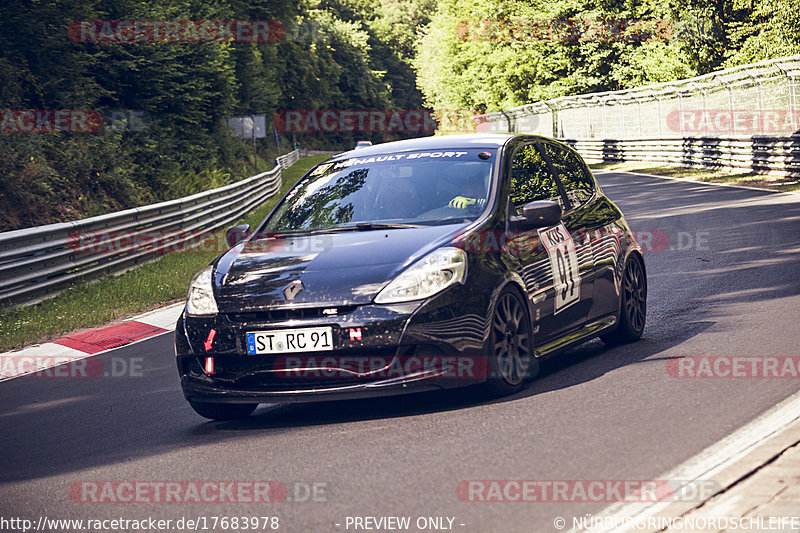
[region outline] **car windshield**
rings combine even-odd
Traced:
[[[492,184],[492,169],[497,150],[477,149],[461,149],[444,151],[422,151],[354,157],[340,161],[323,163],[314,169],[292,189],[267,222],[260,232],[300,232],[324,230],[356,230],[468,222],[476,219],[485,210]]]

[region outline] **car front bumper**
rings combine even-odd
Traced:
[[[307,402],[385,396],[462,387],[484,382],[487,377],[488,362],[485,355],[487,325],[484,317],[468,311],[481,304],[460,286],[428,301],[388,305],[367,305],[339,308],[335,316],[326,316],[315,310],[293,309],[289,311],[241,314],[223,313],[208,317],[181,316],[176,327],[176,357],[184,395],[188,401],[218,403]],[[335,349],[329,351],[279,355],[251,355],[247,353],[246,332],[320,326],[331,326]],[[285,364],[291,357],[292,365]],[[214,359],[209,367],[208,358]]]

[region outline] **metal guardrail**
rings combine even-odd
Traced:
[[[304,157],[318,155],[332,155],[340,153],[340,152],[335,151],[313,150],[299,149],[290,153],[276,158],[278,165],[285,169],[289,167],[297,161],[300,157]]]
[[[800,135],[783,137],[761,136],[740,138],[684,137],[657,139],[560,139],[574,148],[589,162],[607,162],[638,161],[690,167],[737,170],[747,170],[758,173],[800,178]]]
[[[281,189],[281,170],[287,168],[301,156],[296,150],[283,158],[275,168],[235,183],[182,198],[71,222],[59,223],[0,233],[0,305],[30,304],[54,296],[74,281],[92,279],[123,272],[157,257],[156,253],[171,249],[184,249],[197,241],[199,235],[207,235],[226,226],[261,204]],[[81,244],[88,237],[92,243],[101,243],[88,253],[82,250]],[[122,238],[125,246],[117,246]]]
[[[283,169],[289,168],[293,164],[299,159],[300,155],[300,150],[295,150],[291,152],[282,156],[277,157],[277,161],[279,166]]]

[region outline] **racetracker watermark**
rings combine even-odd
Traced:
[[[141,20],[127,19],[125,20],[74,20],[69,24],[68,33],[70,40],[81,43],[120,43],[131,44],[154,43],[200,43],[223,42],[258,43],[277,43],[286,37],[286,28],[280,21],[274,20]]]
[[[246,234],[231,235],[231,241],[227,241],[221,233],[178,231],[142,230],[144,231],[104,231],[88,232],[72,231],[68,236],[67,245],[73,253],[102,255],[111,254],[140,253],[162,254],[173,253],[224,253]],[[269,231],[246,243],[243,253],[276,253],[284,251],[318,253],[329,249],[332,245],[332,238],[328,235],[318,235],[299,238]]]
[[[503,503],[507,502],[528,503],[573,502],[656,502],[683,501],[704,501],[720,490],[720,484],[711,480],[697,480],[693,481],[673,480],[510,480],[463,480],[456,485],[456,496],[463,502]]]
[[[327,38],[329,27],[322,23],[316,20],[296,20],[287,23],[285,40],[287,41],[307,43],[323,41]]]
[[[141,110],[121,109],[113,109],[102,112],[104,123],[102,130],[122,131],[127,130],[136,132],[145,130],[150,122],[149,114]]]
[[[469,110],[441,110],[437,111],[419,110],[281,110],[274,115],[272,123],[275,130],[286,133],[382,133],[430,134],[436,131],[445,132],[475,132],[478,126],[473,118],[479,113]]]
[[[119,109],[101,111],[93,110],[0,110],[0,133],[100,133],[107,130],[114,131],[141,131],[145,130],[149,121],[148,114],[141,110]]]
[[[102,231],[91,232],[73,231],[68,234],[67,246],[74,254],[94,254],[99,255],[137,253],[165,254],[170,253],[223,253],[246,237],[247,233],[232,234],[229,242],[220,232],[143,230],[133,231]],[[452,244],[472,253],[527,253],[546,252],[547,248],[542,241],[542,235],[534,231],[510,230],[479,230],[469,234],[454,237]],[[277,232],[265,232],[248,241],[244,246],[242,254],[276,253],[288,251],[318,253],[332,248],[333,242],[331,235],[311,235],[299,237]],[[682,231],[668,233],[662,230],[635,230],[632,234],[644,253],[693,250],[709,251],[709,231],[686,232]],[[620,231],[602,229],[589,231],[576,231],[571,234],[575,245],[589,247],[596,253],[625,250],[634,243]],[[449,153],[433,152],[428,156],[435,158]]]
[[[98,111],[90,110],[46,110],[26,109],[22,110],[4,109],[0,111],[0,133],[96,133],[104,126],[104,118]]]
[[[668,128],[672,131],[682,133],[700,133],[719,134],[723,133],[748,135],[753,134],[790,134],[800,130],[800,111],[793,111],[789,109],[780,109],[752,110],[742,109],[733,111],[718,109],[687,109],[670,111],[666,118]]]
[[[5,355],[0,357],[0,379],[21,376],[28,378],[49,378],[58,379],[69,378],[73,379],[111,377],[115,378],[126,377],[142,377],[144,358],[140,357],[125,358],[121,357],[101,358],[95,357],[77,359],[69,356],[39,356]]]
[[[666,363],[666,371],[669,376],[675,378],[792,378],[796,379],[800,377],[800,356],[687,356],[668,359]]]
[[[320,356],[289,355],[276,357],[272,367],[277,376],[287,378],[327,378],[336,379],[349,378],[382,379],[421,377],[435,377],[455,379],[484,379],[490,375],[491,368],[487,358],[482,356],[368,356],[340,356],[336,355]],[[350,342],[362,340],[362,328],[349,328]]]
[[[519,253],[528,254],[548,251],[541,233],[533,231],[513,230],[479,230],[468,235],[455,237],[452,245],[460,247],[468,252],[491,253]],[[710,250],[708,242],[710,233],[706,231],[685,232],[681,231],[671,233],[661,230],[633,230],[633,237],[644,253],[691,250],[704,251]],[[620,231],[605,228],[598,230],[582,230],[571,233],[572,238],[576,245],[590,246],[594,253],[601,253],[605,251],[623,251],[634,243]]]
[[[545,41],[570,43],[585,42],[627,42],[668,41],[673,35],[672,23],[664,19],[627,18],[623,19],[465,19],[458,22],[456,32],[461,41],[524,42]]]
[[[171,481],[113,480],[109,481],[76,481],[69,486],[69,496],[73,502],[87,504],[108,504],[131,503],[158,504],[175,504],[198,503],[202,504],[219,503],[231,504],[238,503],[255,503],[262,504],[282,502],[287,499],[288,489],[283,483],[276,481],[231,481],[227,480]]]

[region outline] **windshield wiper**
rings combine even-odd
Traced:
[[[415,228],[422,227],[419,225],[393,223],[371,222],[362,222],[351,225],[333,226],[334,227],[308,230],[305,230],[304,233],[314,234],[353,231],[368,231],[375,230],[396,229]]]
[[[376,230],[395,229],[416,228],[423,227],[420,225],[393,223],[371,222],[361,222],[353,225],[335,226],[327,228],[309,229],[279,232],[268,232],[259,234],[258,238],[270,238],[283,239],[302,236],[351,231],[367,231]]]
[[[364,222],[362,223],[356,223],[355,228],[360,231],[378,230],[387,229],[393,229],[416,228],[421,227],[420,225],[414,224],[391,223],[371,222]]]

